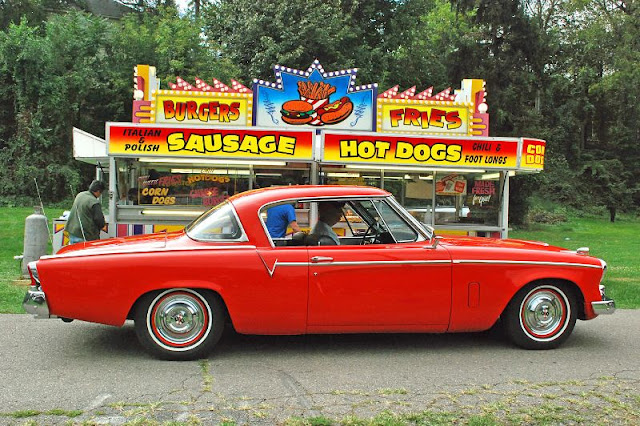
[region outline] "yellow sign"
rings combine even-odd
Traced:
[[[204,92],[164,90],[159,90],[154,93],[151,104],[151,114],[150,121],[156,123],[172,124],[201,125],[250,126],[252,121],[252,93],[220,92]]]
[[[460,135],[469,135],[470,121],[474,108],[470,105],[456,105],[452,102],[446,102],[434,101],[423,101],[396,99],[379,99],[377,131],[388,133],[415,133],[439,135],[445,134]]]
[[[546,142],[543,140],[523,138],[522,146],[520,167],[524,169],[535,170],[543,170],[546,150]]]

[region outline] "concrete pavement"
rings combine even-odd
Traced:
[[[294,418],[322,417],[338,421],[346,416],[370,418],[386,410],[398,416],[427,410],[469,416],[489,413],[500,418],[528,419],[543,408],[542,416],[559,410],[586,421],[599,421],[603,404],[610,407],[620,423],[640,423],[640,310],[618,310],[614,315],[578,322],[570,339],[559,349],[548,351],[527,351],[518,349],[493,333],[432,335],[245,336],[226,334],[208,360],[188,362],[170,362],[151,359],[138,344],[131,322],[120,328],[77,322],[66,324],[59,320],[36,320],[27,315],[0,315],[1,380],[0,407],[2,424],[23,424],[23,411],[32,410],[32,419],[41,424],[90,421],[96,423],[119,424],[139,418],[190,423],[232,421],[241,424],[275,424]],[[559,405],[554,410],[543,404]]]

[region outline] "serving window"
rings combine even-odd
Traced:
[[[138,178],[138,203],[142,205],[154,205],[203,206],[212,207],[217,205],[236,193],[248,190],[249,186],[250,173],[248,169],[216,167],[214,168],[151,168],[144,170]]]
[[[459,224],[478,224],[488,226],[498,226],[501,202],[500,197],[500,173],[449,173],[437,172],[435,178],[435,225],[458,223]]]
[[[178,165],[154,164],[138,163],[128,159],[117,159],[118,179],[118,205],[163,206],[195,206],[212,207],[217,205],[236,193],[248,190],[250,186],[251,173],[249,167],[230,167],[223,165],[218,165],[205,167]]]
[[[381,176],[379,170],[374,169],[370,170],[348,169],[343,166],[337,166],[327,165],[321,167],[320,178],[320,182],[329,185],[354,185],[363,186],[382,187],[381,180]]]

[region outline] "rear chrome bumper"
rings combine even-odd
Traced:
[[[591,304],[594,311],[596,315],[611,314],[615,313],[615,301],[607,297],[605,293],[605,287],[602,285],[600,285],[600,292],[602,300],[601,301],[593,302]]]
[[[49,308],[47,303],[45,294],[39,286],[30,286],[30,287],[24,298],[23,303],[23,307],[27,313],[31,314],[35,316],[35,318],[50,318]]]

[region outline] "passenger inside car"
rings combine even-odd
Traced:
[[[323,202],[318,204],[318,220],[310,235],[318,238],[318,245],[340,245],[340,242],[336,233],[332,228],[340,219],[343,214],[342,208],[344,204],[336,202]]]

